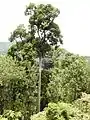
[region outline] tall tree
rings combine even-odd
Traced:
[[[40,101],[41,97],[40,99],[41,93],[41,77],[42,63],[42,59],[45,55],[46,53],[50,51],[52,46],[56,47],[61,44],[63,44],[62,40],[62,36],[58,25],[54,22],[55,18],[58,17],[58,16],[60,13],[59,9],[55,8],[50,4],[45,5],[41,4],[40,5],[36,5],[32,3],[31,3],[26,7],[25,14],[26,16],[29,15],[29,23],[28,30],[24,30],[26,29],[22,26],[20,26],[11,34],[10,41],[16,41],[17,45],[21,43],[28,43],[32,44],[32,46],[33,50],[37,52],[37,56],[39,59],[39,73],[38,90],[38,113],[40,110]],[[17,37],[18,38],[21,39],[18,41]],[[17,39],[17,42],[16,40]],[[20,51],[19,52],[20,54]]]

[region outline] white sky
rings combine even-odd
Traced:
[[[0,0],[0,41],[8,41],[8,36],[9,38],[10,32],[11,32],[15,29],[17,25],[24,23],[26,24],[28,22],[27,17],[24,16],[24,14],[25,6],[29,4],[31,2],[38,3],[36,4],[42,3],[46,3],[44,4],[50,3],[54,6],[59,8],[61,12],[60,16],[58,17],[57,22],[59,24],[63,37],[64,35],[63,42],[64,40],[64,45],[63,45],[68,51],[82,55],[90,55],[90,19],[90,0]]]

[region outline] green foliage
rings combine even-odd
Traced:
[[[0,120],[8,120],[8,119],[1,116],[0,115]]]
[[[31,120],[86,120],[90,120],[88,113],[89,113],[89,103],[88,98],[84,99],[84,103],[77,100],[73,105],[61,102],[62,103],[58,103],[58,101],[72,102],[81,96],[81,92],[90,92],[88,89],[90,84],[90,80],[88,79],[89,71],[87,71],[87,64],[86,60],[78,55],[71,54],[63,49],[58,48],[61,43],[63,45],[61,32],[58,25],[54,21],[57,16],[61,13],[57,8],[54,8],[51,4],[43,5],[44,4],[37,5],[30,3],[26,8],[25,15],[29,15],[29,24],[27,30],[23,25],[19,25],[11,34],[9,40],[14,43],[8,51],[8,56],[4,57],[0,57],[0,106],[1,110],[0,111],[2,115],[0,119],[14,120],[18,120],[22,112],[24,119],[30,120],[30,115],[36,113],[36,110],[40,111],[40,101],[41,103],[41,111],[48,104],[48,106],[45,111],[39,113],[31,117]],[[44,58],[43,61],[45,63],[43,67],[44,68],[42,71],[42,58]],[[79,108],[78,104],[83,106],[83,107]],[[52,102],[57,102],[55,103],[48,103],[49,101]],[[38,64],[37,58],[39,58],[39,62]],[[8,111],[4,113],[5,110],[10,110]],[[85,113],[84,109],[84,105],[86,111]],[[20,110],[19,114],[16,112]],[[9,57],[12,56],[13,60]],[[46,61],[44,60],[47,56]],[[38,105],[36,104],[38,100]],[[46,64],[51,63],[52,64]],[[38,73],[39,70],[39,75]]]
[[[57,45],[57,43],[62,44],[62,38],[61,33],[59,27],[56,23],[54,23],[55,18],[58,17],[59,13],[60,13],[59,9],[55,8],[50,4],[44,5],[45,4],[36,5],[32,3],[30,3],[29,6],[27,6],[25,13],[25,15],[29,15],[30,16],[29,21],[29,31],[31,31],[31,36],[32,34],[32,30],[35,36],[36,33],[37,35],[37,36],[33,42],[37,52],[39,56],[44,56],[48,50],[49,52],[51,48],[49,47],[52,45]]]
[[[41,119],[48,120],[90,120],[90,116],[89,115],[82,112],[77,108],[75,107],[73,107],[73,105],[61,102],[60,104],[59,101],[56,105],[56,103],[49,103],[48,106],[44,111],[32,116],[31,119],[32,120],[43,120]]]
[[[15,31],[14,30],[12,34],[11,32],[11,35],[9,39],[10,41],[11,42],[15,40],[17,40],[18,43],[18,39],[16,38],[21,38],[19,40],[23,41],[24,37],[25,39],[26,34],[26,30],[23,24],[20,24]]]
[[[17,52],[21,54],[20,52],[20,50],[26,48],[22,45],[26,43],[31,43],[33,48],[33,50],[37,51],[37,55],[40,57],[45,56],[46,52],[50,51],[52,45],[57,46],[58,43],[59,45],[63,43],[62,41],[62,37],[61,32],[58,25],[55,23],[54,22],[55,18],[58,17],[59,13],[60,13],[59,9],[55,8],[50,4],[44,5],[45,4],[36,5],[32,3],[31,3],[26,7],[25,14],[25,15],[29,15],[29,25],[27,30],[24,26],[25,25],[20,25],[12,32],[10,37],[9,40],[11,42],[15,42],[16,44],[16,50],[11,49],[10,54],[15,56],[15,54],[11,54],[11,52],[15,52],[15,53]]]
[[[35,115],[31,116],[31,120],[47,120],[46,116],[46,112],[44,111],[40,112],[37,114],[33,114]]]
[[[20,120],[20,119],[22,116],[21,112],[15,112],[11,110],[7,110],[3,112],[5,113],[2,115],[1,114],[1,119],[0,120]]]
[[[81,93],[82,92],[87,91],[87,87],[89,83],[87,69],[87,63],[85,58],[84,60],[84,58],[77,55],[75,55],[63,50],[59,50],[55,51],[55,54],[54,53],[53,54],[54,66],[54,67],[51,72],[52,72],[50,83],[48,84],[47,93],[49,100],[52,101],[56,102],[60,100],[63,100],[67,102],[71,102],[79,97],[80,97]],[[55,57],[54,55],[55,55],[56,55]]]
[[[20,25],[12,32],[10,37],[9,40],[16,43],[15,46],[11,47],[11,49],[7,52],[14,58],[16,55],[16,59],[20,61],[23,60],[24,62],[27,58],[28,61],[32,61],[33,55],[31,51],[35,51],[37,56],[39,59],[39,72],[38,89],[38,111],[40,111],[40,107],[41,93],[41,72],[42,62],[42,58],[46,56],[44,55],[51,50],[51,46],[53,46],[57,47],[57,45],[59,45],[63,43],[62,41],[62,37],[61,32],[58,25],[55,23],[54,22],[55,18],[58,17],[59,13],[60,13],[59,9],[55,8],[50,4],[44,5],[45,4],[36,5],[32,3],[31,3],[26,7],[25,14],[25,15],[29,15],[29,25],[27,30],[24,26],[25,25]],[[27,43],[29,46],[29,44],[32,46],[28,49],[26,48],[28,47],[23,45]],[[27,55],[27,50],[30,51],[28,53]]]
[[[87,66],[88,76],[89,77],[88,80],[89,82],[87,88],[88,86],[87,93],[90,94],[90,63],[87,59],[87,64],[88,62]]]
[[[17,111],[21,111],[25,118],[29,117],[32,114],[36,112],[36,108],[37,94],[37,74],[36,76],[37,70],[35,66],[33,66],[31,67],[29,63],[28,62],[29,66],[28,64],[29,71],[28,69],[28,75],[26,72],[25,68],[21,66],[19,66],[16,64],[15,63],[13,59],[12,61],[12,58],[4,56],[1,56],[0,59],[0,110],[1,114],[2,114],[4,110],[10,110]]]
[[[82,94],[81,98],[78,99],[74,101],[73,105],[79,108],[82,112],[87,113],[90,115],[90,94],[82,93]]]
[[[46,69],[43,69],[42,71],[41,80],[41,84],[42,82],[41,87],[41,112],[44,108],[45,107],[46,107],[48,103],[47,93],[47,89],[48,85],[50,79],[51,71]]]
[[[26,64],[25,63],[29,62],[30,60],[31,65],[33,65],[35,61],[36,56],[36,52],[33,50],[32,45],[31,43],[27,43],[19,42],[17,43],[15,45],[15,43],[9,48],[8,53],[9,56],[13,56],[11,57],[19,63],[19,64],[24,66],[24,68]],[[21,64],[22,62],[23,64]]]

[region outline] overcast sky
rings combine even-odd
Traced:
[[[63,37],[64,45],[63,45],[65,49],[69,50],[68,51],[82,55],[90,55],[90,0],[0,0],[0,42],[3,41],[8,41],[8,36],[9,38],[10,32],[11,32],[15,29],[17,25],[25,23],[26,25],[28,21],[27,19],[24,15],[25,6],[29,4],[29,2],[33,2],[38,4],[41,3],[46,3],[44,4],[50,3],[54,6],[59,8],[61,12],[61,13],[57,20],[55,21],[59,24]]]

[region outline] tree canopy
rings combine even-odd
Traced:
[[[8,39],[12,42],[14,42],[15,40],[16,45],[11,48],[8,53],[14,57],[15,55],[18,60],[24,60],[25,58],[26,55],[28,59],[28,60],[32,60],[30,59],[33,58],[33,54],[30,52],[27,56],[27,51],[25,52],[27,46],[28,49],[28,44],[30,44],[31,49],[29,47],[28,51],[34,51],[35,51],[37,56],[39,59],[39,72],[38,89],[38,112],[40,111],[40,107],[41,93],[41,80],[42,62],[42,58],[45,57],[46,53],[50,51],[52,46],[54,46],[56,48],[61,44],[63,44],[61,32],[58,25],[53,21],[55,21],[55,17],[56,19],[60,13],[59,9],[54,7],[50,4],[44,5],[45,4],[36,5],[32,3],[31,3],[26,7],[25,14],[26,16],[29,15],[29,22],[28,29],[25,28],[24,25],[20,25],[12,32],[10,38]]]

